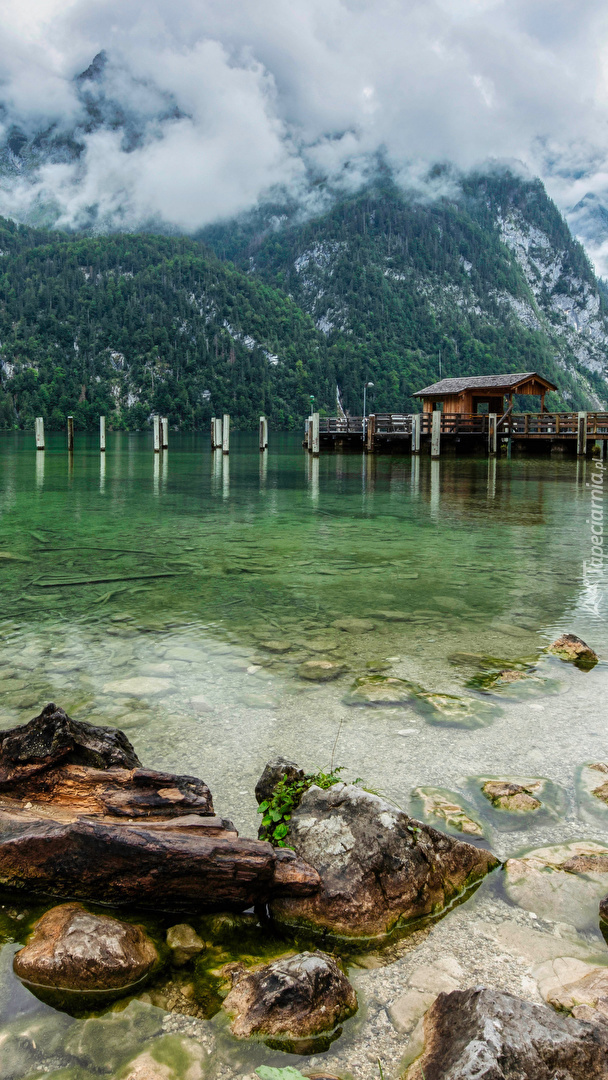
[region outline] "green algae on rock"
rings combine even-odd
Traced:
[[[311,682],[326,682],[336,679],[348,670],[347,665],[339,662],[322,659],[307,660],[299,666],[297,670],[299,677]]]

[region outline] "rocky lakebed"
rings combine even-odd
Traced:
[[[347,783],[338,767],[311,774],[280,755],[267,763],[255,787],[260,822],[258,838],[242,838],[232,821],[215,813],[212,793],[202,778],[145,768],[124,732],[71,717],[51,703],[28,723],[0,733],[0,923],[3,995],[10,995],[8,1018],[0,1032],[1,1080],[90,1080],[101,1076],[134,1080],[296,1080],[299,1075],[344,1080],[466,1080],[594,1080],[608,1075],[608,837],[564,834],[560,842],[536,845],[504,859],[493,852],[492,838],[526,820],[559,822],[563,799],[558,786],[541,776],[479,776],[470,782],[466,798],[446,787],[421,785],[412,791],[412,815],[358,779]],[[579,792],[589,814],[608,814],[608,762],[590,759],[579,772]],[[598,659],[583,641],[566,633],[549,650],[563,661],[589,671]],[[491,676],[510,680],[515,664]],[[497,822],[488,833],[488,814]]]

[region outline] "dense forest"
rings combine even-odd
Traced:
[[[406,197],[388,181],[335,204],[321,216],[301,222],[293,209],[281,215],[276,208],[207,230],[201,238],[114,234],[91,237],[33,229],[0,220],[0,427],[31,427],[37,414],[52,428],[63,427],[70,412],[79,428],[93,428],[104,413],[113,428],[143,428],[158,411],[183,430],[206,427],[211,416],[229,411],[237,427],[252,427],[263,412],[275,427],[295,427],[309,412],[311,394],[319,411],[334,414],[337,384],[347,409],[360,414],[362,383],[373,381],[372,409],[410,412],[419,407],[412,393],[443,375],[539,370],[561,387],[549,405],[573,408],[608,395],[600,363],[582,368],[549,297],[533,290],[512,250],[501,240],[496,215],[514,209],[560,253],[561,276],[551,289],[599,292],[587,259],[541,186],[507,178],[469,177],[459,199],[423,203]]]

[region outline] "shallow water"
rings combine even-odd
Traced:
[[[594,463],[550,460],[422,459],[325,453],[315,461],[302,450],[298,435],[272,435],[270,452],[260,456],[253,434],[233,434],[231,456],[211,455],[206,436],[171,436],[170,451],[153,456],[149,435],[112,434],[104,457],[91,436],[77,435],[73,460],[68,459],[63,435],[49,435],[45,453],[35,453],[32,435],[0,435],[0,727],[25,722],[51,699],[75,717],[124,728],[144,764],[202,776],[213,792],[216,809],[250,836],[258,829],[252,788],[267,758],[279,752],[311,771],[334,763],[407,809],[419,784],[459,796],[499,856],[564,839],[605,838],[608,809],[591,797],[578,777],[584,764],[608,757],[605,711],[608,669],[603,662],[588,673],[542,655],[542,649],[562,631],[577,633],[608,659],[606,590],[589,584],[582,565],[591,558],[589,482]],[[480,777],[545,777],[549,796],[539,816],[503,815],[479,795]],[[484,692],[483,665],[466,652],[518,664],[527,678]],[[312,659],[335,663],[337,678],[319,684],[301,677],[301,666]],[[61,1015],[31,1002],[50,1022]],[[266,1050],[254,1054],[256,1063],[276,1059]],[[6,945],[1,965],[10,979]]]

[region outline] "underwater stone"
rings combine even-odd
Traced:
[[[139,926],[89,912],[79,903],[70,903],[51,908],[36,924],[28,944],[15,955],[13,963],[15,974],[26,982],[50,988],[74,991],[94,991],[121,990],[142,980],[159,961],[157,950],[145,931]]]
[[[424,1053],[407,1071],[405,1080],[445,1080],[449,1078],[491,1080],[521,1077],[540,1080],[562,1077],[566,1080],[606,1080],[608,1055],[608,1025],[584,1023],[571,1017],[560,1016],[549,1008],[524,1001],[510,994],[481,987],[440,994],[424,1018]]]
[[[347,698],[348,704],[357,705],[411,705],[416,697],[416,687],[407,681],[396,677],[377,675],[370,675],[357,678]]]
[[[430,788],[417,788],[412,793],[414,797],[418,798],[422,801],[425,814],[445,820],[446,824],[466,834],[480,836],[484,834],[480,824],[468,816],[463,807],[454,801],[449,799],[440,792]]]
[[[309,897],[276,899],[272,904],[273,915],[280,922],[327,932],[346,938],[383,936],[400,923],[440,911],[460,892],[484,876],[499,863],[490,852],[449,836],[411,818],[393,804],[354,785],[339,783],[326,790],[313,786],[304,794],[298,807],[293,811],[287,841],[301,858],[316,869],[321,879],[321,888]]]
[[[531,812],[541,808],[541,801],[532,793],[542,787],[541,782],[524,786],[506,781],[491,780],[484,783],[481,790],[484,795],[496,808],[513,811],[524,812]]]
[[[370,632],[375,629],[375,623],[371,620],[352,617],[345,617],[334,621],[331,625],[335,628],[344,632],[354,634]]]
[[[172,951],[173,957],[173,962],[180,966],[186,963],[205,948],[205,943],[188,923],[182,923],[169,928],[166,937],[167,944]]]
[[[357,1011],[357,999],[354,989],[333,958],[323,952],[304,952],[293,956],[280,959],[253,970],[247,970],[240,966],[232,967],[233,986],[223,1003],[224,1010],[232,1016],[231,1031],[236,1037],[245,1038],[255,1034],[301,1038],[332,1031],[337,1025]]]
[[[324,682],[332,680],[338,677],[347,671],[347,666],[341,663],[325,660],[309,660],[300,665],[297,670],[300,677],[310,681],[319,682]]]

